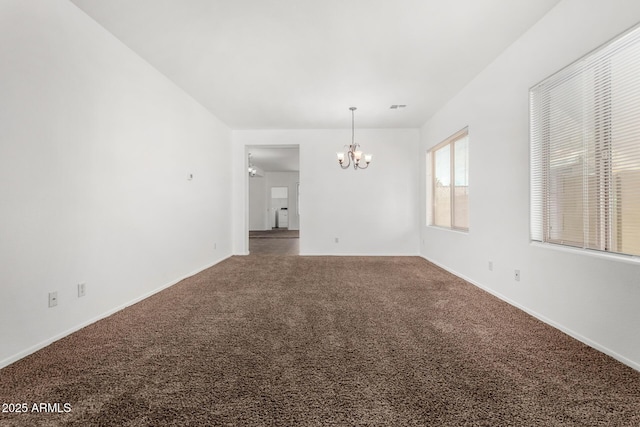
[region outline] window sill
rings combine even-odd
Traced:
[[[634,265],[640,265],[640,257],[633,255],[625,255],[589,249],[585,249],[560,245],[552,243],[546,243],[535,241],[531,241],[530,246],[546,249],[583,256],[586,256],[610,261],[621,262]]]
[[[469,229],[451,228],[433,225],[428,225],[425,227],[438,230],[448,231],[457,233],[465,235],[469,235]]]

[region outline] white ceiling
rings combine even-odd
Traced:
[[[233,129],[349,128],[351,124],[349,106],[357,106],[356,127],[385,128],[417,128],[560,0],[82,0],[70,0],[202,104]],[[391,104],[407,104],[405,109],[389,109]]]

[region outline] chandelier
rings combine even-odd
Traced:
[[[372,158],[372,154],[364,154],[365,167],[361,163],[363,155],[362,151],[359,151],[360,145],[354,142],[354,111],[358,108],[354,107],[350,107],[352,115],[352,141],[350,146],[349,144],[347,151],[343,152],[337,152],[337,158],[340,165],[343,169],[347,169],[353,162],[354,169],[366,169],[369,165]],[[348,147],[345,144],[345,149]]]

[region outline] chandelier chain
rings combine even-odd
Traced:
[[[351,107],[352,117],[352,144],[350,145],[354,145],[354,136],[355,132],[354,121],[354,112],[356,108],[355,107]]]

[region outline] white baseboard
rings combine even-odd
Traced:
[[[541,321],[553,327],[591,347],[640,372],[640,364],[633,361],[598,343],[540,314],[518,303],[488,287],[479,283],[474,280],[422,255],[421,257],[431,263],[480,288],[507,303],[527,313]]]
[[[204,266],[184,276],[172,281],[116,307],[53,336],[13,355],[0,361],[0,369],[1,369],[51,344],[56,341],[65,337],[85,327],[111,315],[143,300],[186,279],[207,269],[233,256],[229,255],[209,264]]]

